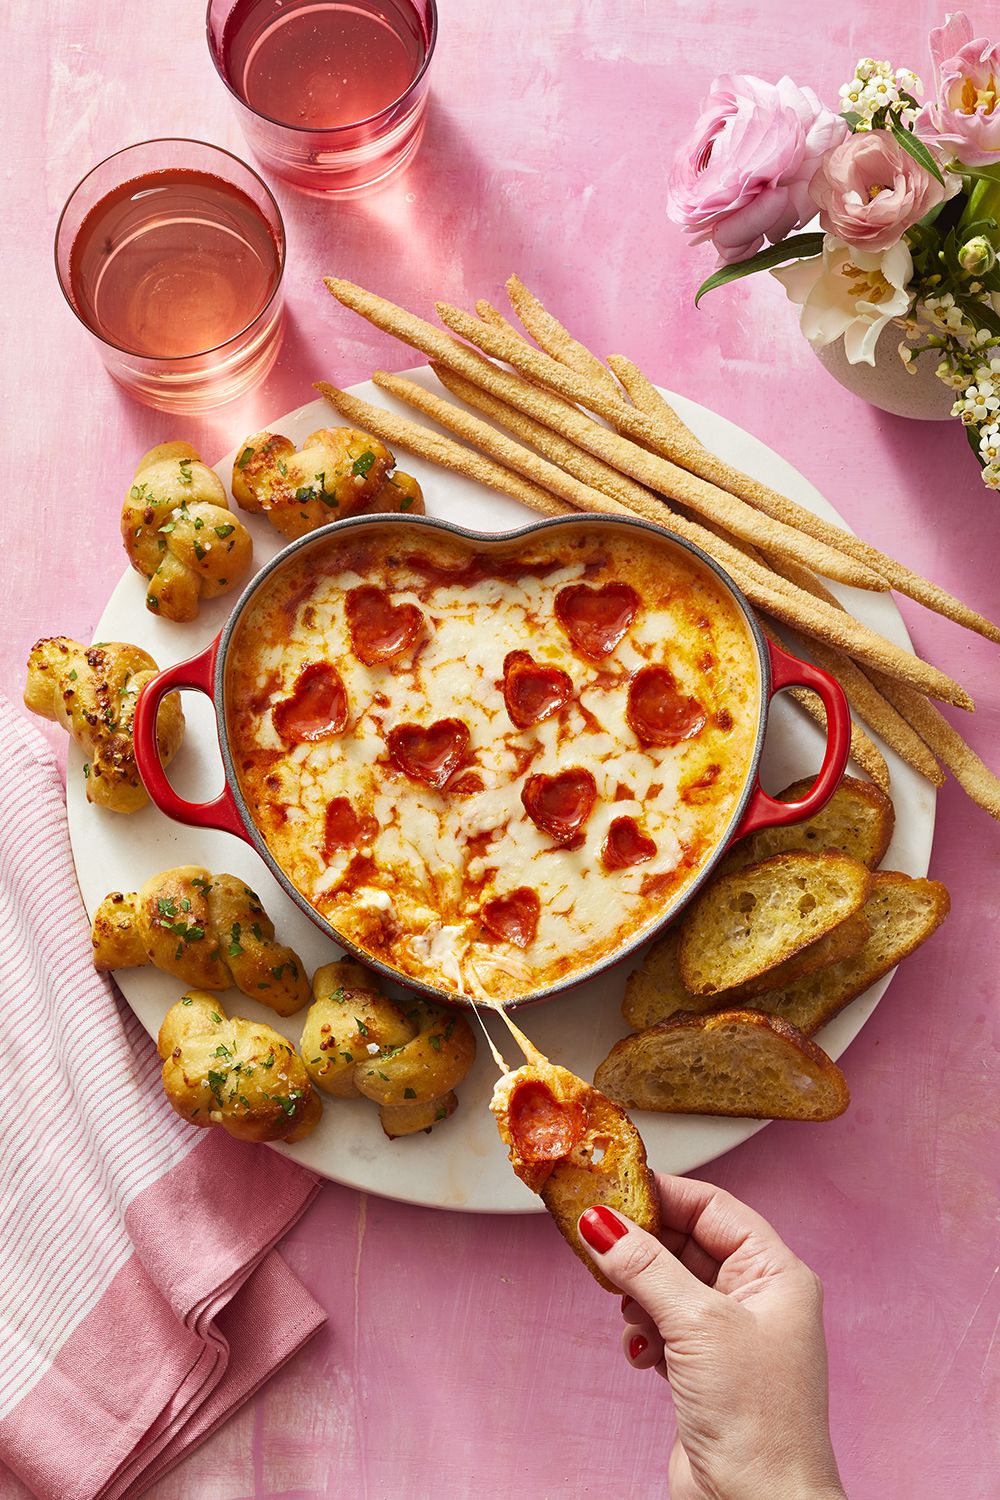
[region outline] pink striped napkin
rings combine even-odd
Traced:
[[[220,1424],[320,1326],[325,1315],[273,1249],[318,1189],[314,1177],[275,1152],[190,1127],[173,1113],[162,1091],[155,1047],[112,987],[91,965],[89,928],[75,879],[68,840],[63,789],[54,757],[38,732],[0,698],[0,1385],[0,1460],[44,1500],[113,1500],[138,1494]]]

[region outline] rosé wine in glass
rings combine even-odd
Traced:
[[[57,269],[62,289],[75,313],[98,341],[111,375],[147,404],[179,411],[196,411],[240,396],[265,374],[276,356],[281,333],[280,286],[284,257],[284,236],[276,205],[256,174],[225,152],[197,142],[161,141],[126,149],[93,170],[72,195],[60,221],[56,243]]]
[[[249,143],[260,160],[275,173],[298,186],[320,192],[354,192],[384,180],[411,159],[422,134],[427,96],[427,71],[436,38],[435,0],[234,0],[210,0],[207,37],[215,66],[233,95]]]

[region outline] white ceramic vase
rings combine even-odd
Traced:
[[[848,363],[842,339],[815,351],[817,357],[826,370],[843,387],[875,407],[894,415],[921,420],[944,420],[949,418],[956,394],[935,375],[937,361],[931,353],[918,358],[915,374],[909,374],[897,352],[898,338],[892,337],[892,328],[886,328],[876,348],[876,365]]]

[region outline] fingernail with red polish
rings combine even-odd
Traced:
[[[646,1338],[638,1334],[630,1341],[628,1350],[630,1359],[635,1360],[645,1351],[648,1346],[648,1342]]]
[[[628,1233],[628,1228],[612,1211],[603,1206],[585,1209],[579,1220],[579,1232],[588,1245],[599,1253],[605,1253],[621,1238]]]

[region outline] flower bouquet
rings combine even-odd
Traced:
[[[826,108],[812,90],[783,77],[774,85],[744,74],[717,78],[690,139],[679,152],[669,182],[668,213],[696,243],[712,240],[722,264],[699,288],[695,303],[708,291],[759,270],[770,270],[799,308],[802,332],[817,349],[842,339],[847,361],[874,365],[877,342],[890,322],[900,331],[899,356],[912,374],[920,357],[932,353],[938,377],[958,393],[952,411],[963,423],[986,485],[1000,490],[1000,48],[974,34],[968,16],[956,12],[930,34],[935,98],[922,105],[923,87],[915,72],[868,58],[860,60],[850,81],[840,89],[841,113]],[[819,229],[796,233],[818,216]]]

